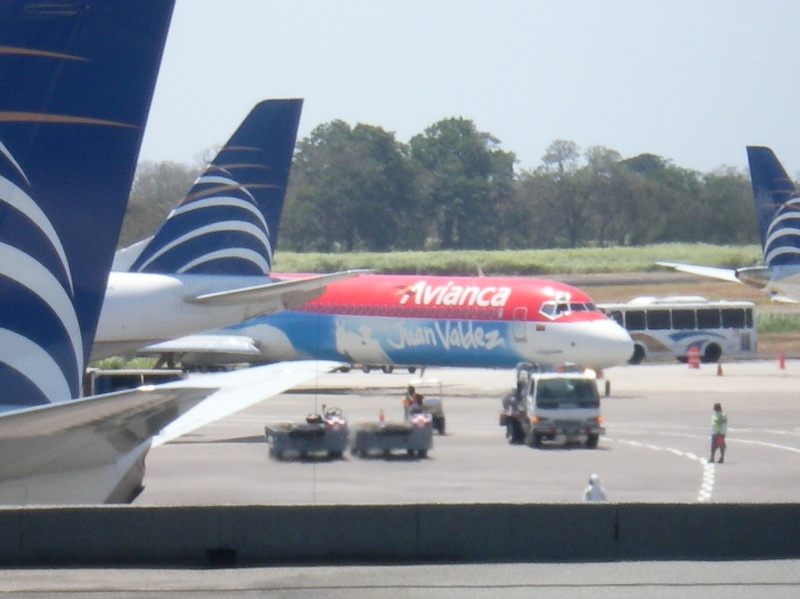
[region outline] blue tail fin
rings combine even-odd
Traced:
[[[69,1],[4,0],[0,5],[0,391],[0,405],[29,406],[79,397],[81,377],[90,351],[131,184],[172,10],[174,0],[97,0]]]
[[[303,100],[271,100],[258,103],[228,142],[200,176],[183,201],[171,214],[131,267],[130,271],[173,274],[239,275],[251,276],[270,273]]]
[[[747,151],[755,205],[759,229],[760,239],[764,254],[764,259],[767,266],[794,264],[800,264],[800,202],[793,182],[770,148],[762,147],[748,146]]]

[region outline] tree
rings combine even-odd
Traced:
[[[309,136],[299,142],[292,170],[292,181],[285,206],[283,238],[289,248],[297,250],[343,251],[358,250],[384,251],[417,247],[422,243],[423,233],[411,225],[417,214],[416,178],[405,147],[396,141],[393,134],[376,127],[360,124],[352,128],[344,122],[338,120],[317,127]]]
[[[164,221],[169,212],[175,207],[189,190],[200,172],[201,166],[167,161],[161,162],[143,161],[138,164],[118,245],[124,247],[154,234]]]
[[[412,138],[410,144],[411,157],[423,171],[425,206],[424,210],[432,225],[431,236],[438,240],[438,245],[444,249],[463,248],[478,249],[496,247],[498,214],[505,214],[513,196],[514,154],[499,149],[499,141],[487,133],[479,132],[472,121],[461,118],[450,118],[438,122]]]

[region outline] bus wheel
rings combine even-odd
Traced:
[[[627,362],[632,365],[636,365],[641,363],[645,356],[645,350],[643,346],[639,344],[635,344],[633,353],[631,357]]]
[[[710,343],[705,349],[702,360],[705,363],[714,363],[718,362],[721,357],[722,353],[721,347],[715,343]]]

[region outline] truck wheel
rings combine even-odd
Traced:
[[[586,445],[588,449],[593,449],[597,447],[599,439],[599,435],[597,434],[590,434],[587,439]]]
[[[407,453],[408,457],[413,457],[415,452],[415,450],[411,449],[407,449]]]
[[[339,451],[331,451],[329,455],[330,459],[338,460],[343,458],[343,452]]]
[[[527,445],[532,448],[540,448],[542,444],[542,437],[540,433],[535,432],[531,432],[526,439]]]
[[[427,458],[427,450],[423,449],[418,451],[419,458],[420,457],[424,459]]]

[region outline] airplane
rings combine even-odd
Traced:
[[[633,353],[633,343],[627,331],[598,310],[590,298],[579,289],[552,280],[518,277],[464,277],[364,274],[356,279],[330,284],[323,295],[296,308],[203,334],[164,342],[139,350],[141,355],[158,356],[162,361],[181,362],[184,367],[225,365],[244,362],[254,364],[315,358],[381,368],[388,372],[400,365],[412,371],[419,366],[509,368],[524,360],[551,367],[570,362],[598,370],[625,363]]]
[[[347,271],[294,280],[276,280],[270,277],[273,255],[302,105],[301,99],[266,100],[257,104],[211,163],[205,168],[179,206],[173,210],[154,237],[118,253],[109,279],[91,360],[129,353],[148,344],[243,321],[256,316],[274,313],[320,295],[329,283],[358,275],[361,271]]]
[[[93,341],[175,0],[83,0],[79,2],[6,0],[0,4],[0,288],[0,468],[0,504],[65,504],[131,501],[143,487],[144,460],[155,434],[206,397],[263,399],[280,380],[264,381],[265,369],[228,373],[222,378],[193,378],[173,383],[80,399],[81,381]]]
[[[774,301],[793,303],[800,301],[800,224],[797,211],[800,206],[800,198],[793,182],[771,149],[759,146],[748,146],[747,151],[755,206],[765,266],[753,266],[730,269],[662,261],[656,263],[683,272],[733,282],[741,283],[763,290]]]

